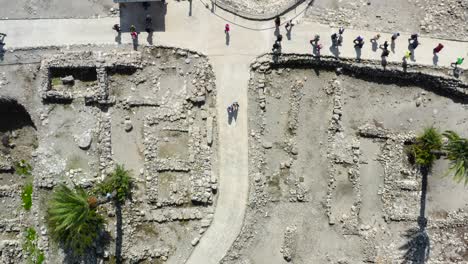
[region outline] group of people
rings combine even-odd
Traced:
[[[405,53],[403,60],[404,63],[410,58],[414,55],[414,50],[420,45],[419,38],[418,34],[415,33],[410,35],[410,37],[408,40],[408,49]],[[390,55],[389,44],[387,40],[379,46],[377,42],[382,35],[378,34],[373,37],[369,40],[377,50],[377,45],[382,51],[381,57],[383,62],[386,62],[386,58]],[[336,32],[331,35],[332,47],[330,48],[336,48],[342,45],[343,39],[344,28],[340,27],[337,34]],[[323,45],[319,43],[320,39],[320,35],[316,34],[310,42],[313,48],[314,54],[320,57],[320,50],[322,49]],[[354,47],[357,49],[362,49],[365,42],[363,36],[357,36],[353,41]],[[433,50],[434,56],[438,56],[438,54],[444,47],[443,43],[439,43]],[[391,39],[392,50],[394,51],[395,43],[396,39],[401,35],[397,32],[392,34]],[[462,64],[465,58],[460,57],[453,63],[451,63],[451,66],[456,68]]]
[[[281,25],[281,21],[279,16],[278,15],[275,19],[275,31],[276,39],[274,43],[272,48],[272,52],[276,54],[281,53],[281,44],[283,37],[280,33],[280,31],[279,29]],[[288,35],[290,36],[291,30],[294,25],[291,19],[285,25],[285,29]]]
[[[148,14],[145,19],[145,30],[149,35],[153,30],[152,23],[152,19],[150,15]],[[133,23],[130,27],[130,34],[133,40],[137,39],[138,36],[138,32],[136,30],[135,24],[134,26]],[[121,34],[121,29],[119,24],[113,24],[115,25],[111,28],[114,30],[119,34]]]
[[[232,121],[232,119],[237,119],[238,109],[239,111],[239,106],[238,102],[233,102],[232,104],[227,107],[228,118],[228,122],[231,123]]]

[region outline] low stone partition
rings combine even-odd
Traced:
[[[459,79],[441,73],[427,66],[412,64],[405,67],[397,63],[389,63],[383,68],[379,62],[371,60],[361,60],[357,63],[355,59],[340,59],[330,56],[323,56],[319,58],[311,55],[295,54],[283,54],[275,58],[270,54],[266,54],[258,58],[251,64],[253,70],[265,71],[278,68],[314,68],[335,71],[358,78],[384,83],[398,83],[403,86],[408,85],[417,85],[425,88],[437,94],[465,100],[468,99],[468,84]],[[439,67],[436,69],[445,70],[449,70],[448,68]]]

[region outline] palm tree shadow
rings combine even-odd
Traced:
[[[406,251],[403,257],[403,263],[409,263],[420,264],[424,263],[428,260],[430,251],[430,240],[428,235],[426,231],[419,228],[409,228],[403,236],[409,240],[404,245],[399,248],[401,250],[406,250]]]
[[[96,246],[87,250],[84,255],[78,255],[70,249],[64,250],[65,254],[64,258],[63,263],[75,264],[96,264],[101,263],[101,261],[104,257],[104,250],[110,245],[111,237],[109,233],[102,229],[98,238],[95,242]]]
[[[115,252],[116,264],[121,264],[122,262],[122,245],[123,239],[122,218],[122,210],[121,203],[118,201],[115,202],[116,218],[116,233]]]
[[[420,169],[422,176],[422,183],[420,203],[420,214],[418,218],[418,228],[409,228],[403,236],[407,238],[409,241],[399,248],[401,250],[406,250],[406,251],[403,257],[404,259],[403,263],[410,263],[419,264],[426,263],[429,257],[430,249],[430,239],[426,231],[427,222],[427,218],[425,216],[426,199],[427,189],[427,184],[428,176],[430,169],[426,167],[421,167]]]

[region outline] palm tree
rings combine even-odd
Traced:
[[[427,127],[422,135],[416,138],[416,141],[412,149],[416,164],[420,165],[424,170],[428,170],[432,167],[433,163],[437,157],[439,152],[442,148],[442,135],[433,127]]]
[[[458,182],[464,180],[465,186],[468,182],[468,168],[467,170],[468,162],[468,141],[466,138],[462,138],[456,133],[452,131],[448,130],[443,134],[448,140],[448,141],[443,148],[446,152],[446,159],[448,159],[451,165],[448,172],[452,172],[454,175],[454,179]]]
[[[132,184],[132,179],[130,176],[130,171],[126,170],[123,165],[117,165],[113,173],[108,176],[110,177],[105,178],[103,182],[97,187],[97,192],[103,194],[103,195],[112,194],[116,201],[122,203],[129,197]]]
[[[79,188],[72,190],[64,185],[59,185],[52,195],[47,212],[47,221],[51,237],[57,242],[63,244],[65,248],[70,249],[74,253],[81,255],[91,246],[98,236],[103,226],[104,221],[101,215],[96,212],[97,200],[95,197],[89,197],[83,189]]]
[[[126,170],[123,165],[117,165],[113,173],[108,177],[98,186],[97,191],[104,195],[113,194],[111,195],[114,199],[115,203],[114,202],[116,213],[116,237],[115,258],[117,264],[122,263],[122,255],[121,257],[123,231],[122,228],[122,210],[121,206],[130,195],[130,191],[132,186],[132,179],[130,176],[130,171]]]

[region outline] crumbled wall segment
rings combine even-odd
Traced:
[[[217,139],[216,92],[214,74],[206,56],[184,49],[165,47],[145,47],[139,52],[118,51],[103,47],[84,50],[76,47],[64,52],[43,55],[42,61],[30,66],[13,65],[0,75],[2,88],[0,104],[14,102],[25,107],[31,122],[25,119],[24,126],[10,127],[0,132],[3,142],[0,157],[0,196],[2,203],[0,213],[3,223],[0,228],[0,258],[2,263],[22,263],[27,255],[21,253],[23,231],[29,226],[34,226],[39,235],[38,244],[49,263],[60,263],[71,257],[50,241],[45,220],[46,202],[54,187],[61,183],[90,191],[120,164],[130,171],[134,182],[131,198],[123,204],[120,212],[111,204],[103,204],[98,210],[106,219],[105,231],[109,234],[110,243],[98,247],[93,254],[98,260],[108,262],[115,260],[118,246],[125,263],[165,261],[177,252],[178,257],[186,258],[196,244],[191,242],[201,238],[213,219],[218,180],[216,171]],[[30,213],[21,212],[21,188],[29,181],[33,182],[33,206]],[[30,175],[18,176],[14,168],[22,158],[33,167]],[[18,70],[26,72],[27,85],[16,75]],[[19,79],[19,88],[13,89],[8,80]],[[4,210],[13,209],[9,215],[4,215]],[[15,178],[20,179],[16,184],[11,184]]]
[[[249,163],[250,187],[249,206],[241,233],[222,263],[255,263],[259,262],[284,263],[302,263],[417,262],[431,251],[428,263],[464,263],[466,212],[466,196],[459,185],[449,178],[442,176],[447,165],[441,160],[437,160],[429,181],[424,217],[420,217],[421,209],[422,175],[416,166],[409,162],[407,149],[431,120],[441,129],[451,129],[464,133],[468,126],[466,116],[466,83],[447,74],[446,68],[438,71],[420,66],[403,70],[399,64],[390,64],[385,71],[371,61],[356,62],[344,59],[338,60],[326,57],[316,60],[308,55],[284,54],[274,60],[268,54],[253,61],[249,89]],[[448,188],[459,199],[442,195]]]

